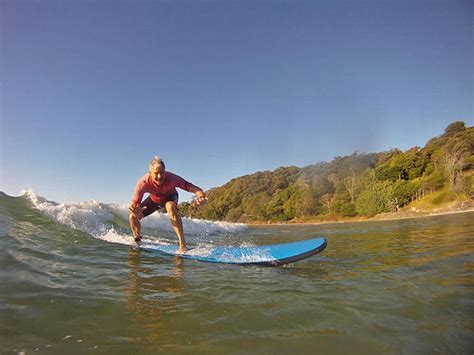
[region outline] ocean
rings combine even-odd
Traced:
[[[329,241],[323,252],[304,260],[280,267],[215,264],[183,259],[135,249],[128,223],[128,207],[91,201],[68,203],[49,201],[30,190],[15,198],[0,192],[0,353],[102,353],[125,354],[133,353],[272,354],[353,354],[446,353],[473,354],[474,347],[474,212],[402,220],[316,225],[247,226],[240,224],[183,219],[188,245],[206,249],[219,245],[247,246],[289,242],[323,236]],[[166,215],[155,213],[144,221],[144,239],[151,243],[166,244],[178,243]]]

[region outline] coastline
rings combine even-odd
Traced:
[[[258,222],[246,223],[247,225],[256,227],[263,226],[286,226],[293,225],[297,226],[312,225],[321,225],[328,224],[368,222],[412,219],[438,216],[465,213],[474,212],[474,207],[471,202],[468,207],[457,209],[446,209],[435,211],[430,211],[410,210],[395,212],[389,212],[376,215],[372,217],[359,217],[355,218],[347,217],[341,217],[338,219],[315,221],[317,220],[299,221],[275,222]]]

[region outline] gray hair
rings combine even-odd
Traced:
[[[151,161],[149,165],[150,171],[153,166],[160,165],[164,168],[162,169],[166,169],[164,161],[159,157],[161,156],[155,156]]]

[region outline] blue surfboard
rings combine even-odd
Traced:
[[[176,245],[166,245],[144,242],[140,243],[140,248],[147,251],[158,252],[162,254],[170,255],[207,262],[233,264],[240,264],[281,265],[290,263],[307,258],[324,250],[327,245],[326,238],[315,238],[312,239],[294,242],[270,245],[237,247],[233,246],[199,247],[189,249],[186,253],[180,254]]]

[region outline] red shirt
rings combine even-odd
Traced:
[[[152,179],[151,175],[148,173],[141,177],[138,182],[135,188],[135,192],[131,202],[138,206],[140,204],[145,193],[149,193],[152,200],[156,203],[161,203],[164,199],[173,194],[177,192],[175,187],[178,187],[184,190],[189,192],[193,185],[179,176],[165,170],[165,178],[161,185],[158,186]]]

